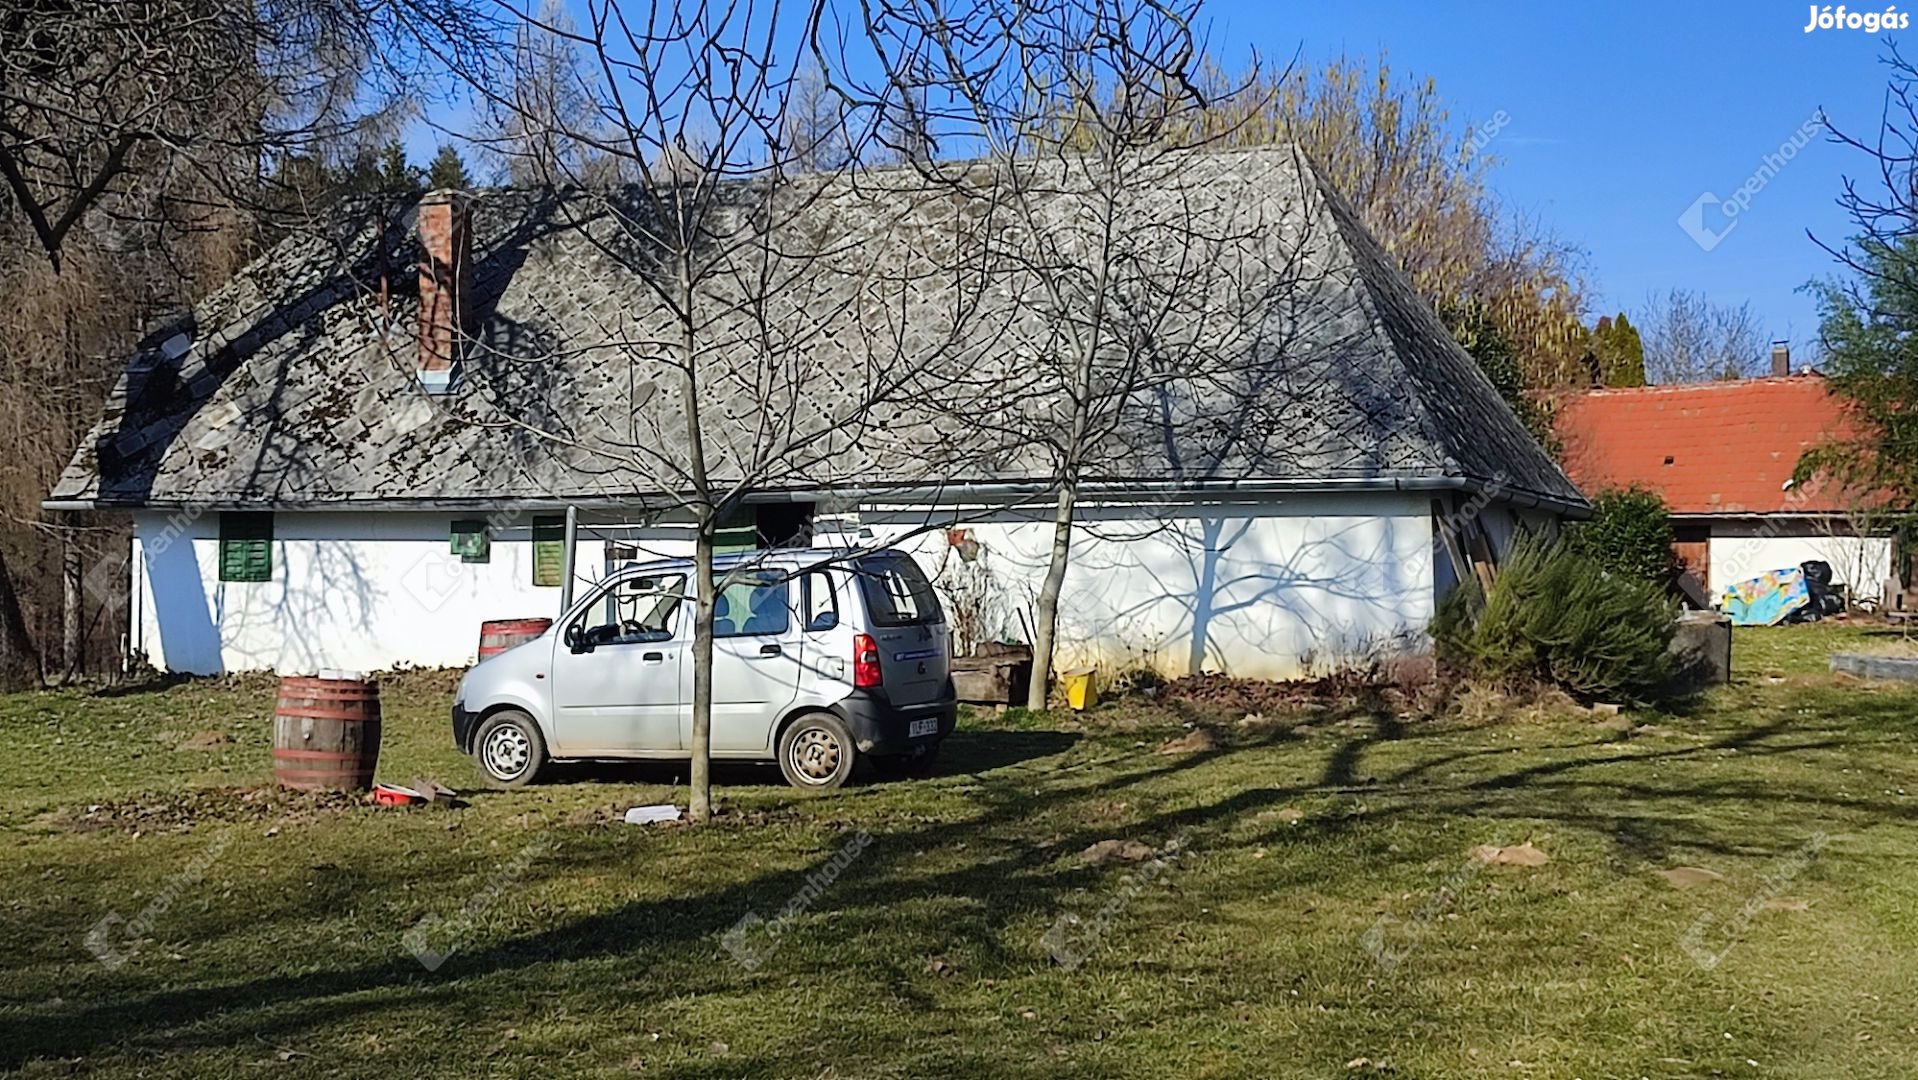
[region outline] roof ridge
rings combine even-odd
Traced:
[[[1695,382],[1663,383],[1629,387],[1598,387],[1563,391],[1557,396],[1565,398],[1644,396],[1663,393],[1670,394],[1751,388],[1757,386],[1816,386],[1829,391],[1830,385],[1827,376],[1820,372],[1810,371],[1785,376],[1769,375],[1737,379],[1717,379]]]
[[[1294,158],[1303,172],[1311,177],[1318,202],[1310,207],[1315,216],[1329,223],[1358,285],[1356,296],[1376,338],[1382,339],[1384,346],[1380,351],[1405,373],[1409,390],[1408,397],[1416,411],[1421,429],[1440,455],[1434,463],[1443,471],[1464,472],[1444,439],[1441,426],[1416,384],[1409,367],[1393,345],[1390,332],[1379,309],[1378,298],[1372,293],[1372,283],[1358,262],[1352,239],[1344,229],[1339,210],[1350,211],[1350,220],[1357,221],[1357,211],[1330,183],[1315,161],[1300,148],[1294,147]]]
[[[1384,336],[1384,352],[1403,372],[1424,429],[1442,456],[1441,466],[1462,475],[1561,501],[1578,490],[1564,471],[1523,424],[1474,358],[1457,343],[1398,263],[1365,226],[1355,206],[1338,191],[1310,156],[1299,150],[1298,155],[1317,183],[1322,210],[1330,217],[1358,279],[1357,297],[1376,332]],[[1464,436],[1443,419],[1441,410],[1428,398],[1430,371],[1415,371],[1416,351],[1385,318],[1385,308],[1401,309],[1413,320],[1430,324],[1410,330],[1424,330],[1441,351],[1451,355],[1458,372],[1441,372],[1453,389],[1466,390],[1501,414],[1510,427],[1506,432],[1480,431],[1477,436],[1511,436],[1515,444],[1499,449],[1504,465],[1490,470],[1468,463]],[[1477,383],[1470,389],[1450,378],[1458,374]],[[1384,295],[1389,285],[1403,296]],[[1531,462],[1518,461],[1515,455],[1531,455]]]

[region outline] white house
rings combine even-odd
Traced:
[[[46,504],[51,510],[129,510],[134,523],[131,651],[183,673],[470,664],[482,621],[558,614],[570,508],[576,585],[629,560],[691,551],[681,470],[682,385],[657,346],[660,300],[634,265],[623,194],[503,190],[436,194],[396,213],[360,203],[343,207],[331,233],[287,240],[143,346]],[[1237,239],[1205,256],[1217,281],[1167,346],[1228,360],[1124,401],[1084,486],[1062,606],[1061,661],[1282,677],[1361,654],[1420,648],[1437,599],[1474,561],[1496,559],[1516,529],[1585,514],[1588,506],[1314,168],[1288,147],[1206,154],[1140,200],[1134,235],[1165,231],[1165,264],[1192,257],[1195,219]],[[1031,366],[1034,321],[1018,269],[986,270],[960,340],[950,277],[932,272],[969,224],[955,197],[899,170],[866,174],[844,190],[815,191],[798,216],[834,246],[780,295],[782,328],[804,324],[805,355],[772,365],[758,340],[712,360],[700,398],[721,482],[753,473],[773,400],[787,429],[810,425],[808,462],[750,487],[726,524],[735,542],[900,543],[919,558],[977,637],[1024,639],[1053,532],[1050,463],[1026,441],[997,441],[952,423],[952,398],[982,370],[999,380],[978,409],[1025,410],[1001,426],[1042,424],[1051,405],[1041,391],[1015,404],[1003,387]],[[918,379],[855,425],[830,411],[850,385],[891,371]],[[726,213],[770,195],[740,184]],[[1061,228],[1070,228],[1072,189],[1060,184]]]

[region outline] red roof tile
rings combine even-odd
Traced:
[[[1786,486],[1803,450],[1835,434],[1847,433],[1843,404],[1830,394],[1825,380],[1814,375],[1596,391],[1559,399],[1555,423],[1563,446],[1565,471],[1586,494],[1636,484],[1662,494],[1673,513],[1688,514],[1843,511],[1846,501],[1810,483],[1801,491]]]

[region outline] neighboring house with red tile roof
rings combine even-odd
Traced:
[[[1850,585],[1854,594],[1876,597],[1891,570],[1891,544],[1888,538],[1858,535],[1858,502],[1833,485],[1793,483],[1792,474],[1803,450],[1850,429],[1844,406],[1820,375],[1805,374],[1733,381],[1592,391],[1559,400],[1555,422],[1566,472],[1587,495],[1635,485],[1660,493],[1672,511],[1680,558],[1716,597],[1731,583],[1815,558],[1832,564],[1835,580]]]

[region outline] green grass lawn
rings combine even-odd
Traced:
[[[1319,710],[1218,728],[1218,746],[1182,755],[1154,752],[1180,729],[1181,709],[1123,703],[1086,716],[968,719],[934,781],[879,783],[811,799],[776,785],[771,769],[722,770],[724,818],[707,828],[622,825],[620,808],[682,798],[672,768],[578,770],[523,793],[474,793],[464,809],[394,809],[253,794],[269,773],[271,682],[196,683],[116,696],[63,692],[0,698],[0,881],[0,1068],[32,1076],[612,1076],[1911,1077],[1918,1069],[1917,690],[1838,681],[1824,673],[1826,652],[1876,641],[1865,630],[1803,626],[1739,635],[1739,681],[1684,714],[1636,716],[1636,730],[1569,713],[1429,721],[1385,707]],[[421,674],[387,682],[384,776],[471,784],[473,769],[447,746],[447,680]],[[1142,841],[1161,859],[1088,865],[1081,851],[1103,839]],[[1530,842],[1550,857],[1544,866],[1485,865],[1473,847]],[[1655,872],[1697,866],[1721,876],[1680,890]],[[450,955],[431,972],[408,950],[409,939]],[[175,748],[203,731],[231,738],[206,750]],[[721,940],[752,913],[737,952]],[[119,964],[94,958],[89,933]]]

